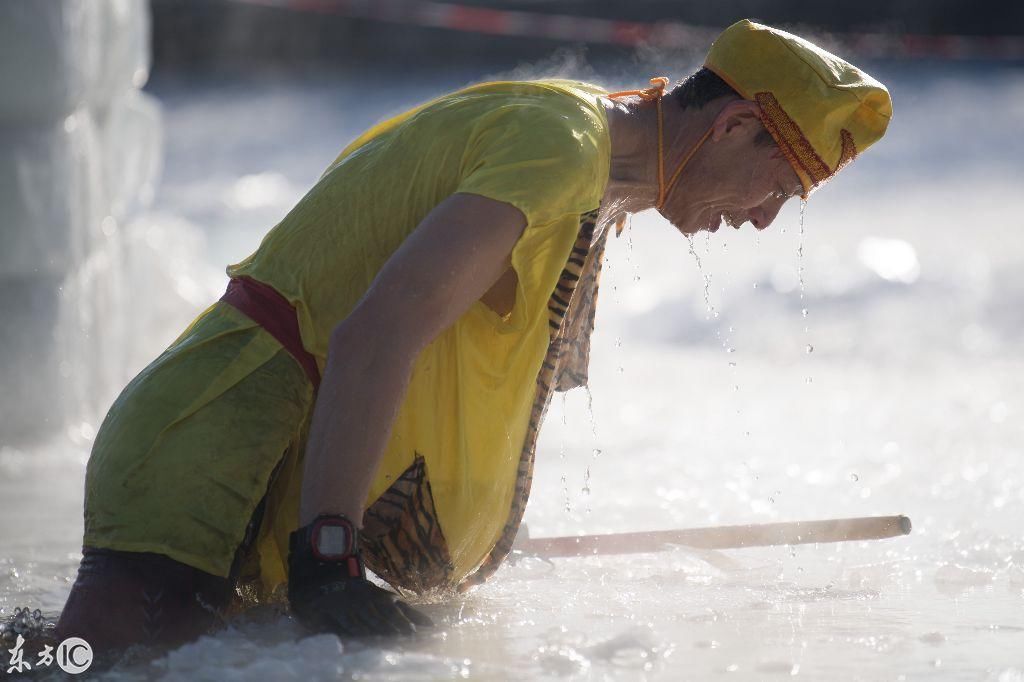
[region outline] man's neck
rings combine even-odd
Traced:
[[[656,103],[632,98],[627,101],[604,99],[611,137],[611,158],[609,179],[602,202],[605,212],[613,217],[626,213],[635,213],[655,207],[658,199],[658,128]],[[707,129],[715,117],[714,107],[705,107],[699,110],[681,110],[670,98],[662,101],[663,116],[664,174],[666,183],[681,160]],[[679,181],[685,183],[687,174],[685,169]]]

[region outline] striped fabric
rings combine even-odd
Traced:
[[[508,519],[498,542],[476,571],[459,584],[459,591],[465,591],[486,581],[500,566],[511,550],[524,514],[532,483],[536,444],[542,422],[554,390],[564,392],[576,387],[586,385],[591,335],[594,325],[598,287],[605,244],[610,230],[603,229],[595,236],[599,208],[581,215],[579,234],[548,304],[550,341],[547,353],[537,380],[537,386],[527,433],[521,452],[515,492]]]
[[[586,385],[591,333],[593,329],[600,270],[608,229],[595,236],[598,213],[596,209],[581,215],[578,236],[548,303],[550,343],[538,377],[528,430],[521,451],[513,500],[506,523],[498,542],[476,571],[458,585],[460,592],[483,582],[496,571],[511,549],[524,513],[531,487],[536,444],[541,424],[554,390],[563,391]],[[403,474],[364,514],[360,546],[367,568],[397,589],[417,594],[446,591],[453,587],[453,565],[435,510],[430,484],[422,456],[417,456],[414,462]]]

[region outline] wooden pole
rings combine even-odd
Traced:
[[[905,516],[885,516],[856,518],[687,529],[541,538],[520,537],[513,548],[526,554],[547,558],[656,552],[679,546],[707,549],[719,549],[840,542],[884,539],[910,534],[911,520]]]

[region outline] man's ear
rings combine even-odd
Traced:
[[[742,132],[756,133],[755,128],[760,125],[761,108],[755,101],[740,99],[731,101],[722,108],[713,122],[711,139],[716,142],[728,135],[732,135]]]

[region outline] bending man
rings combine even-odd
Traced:
[[[789,34],[743,20],[726,30],[713,45],[703,68],[671,89],[659,78],[649,89],[612,94],[587,83],[554,80],[484,83],[439,98],[374,127],[351,144],[251,256],[228,268],[229,290],[123,390],[98,432],[87,471],[83,563],[58,626],[60,636],[81,635],[98,648],[117,648],[138,640],[185,641],[205,631],[235,601],[287,600],[295,616],[311,627],[349,635],[408,632],[429,620],[364,577],[367,567],[395,588],[415,593],[466,588],[492,575],[511,547],[528,498],[537,434],[552,391],[583,385],[606,227],[628,213],[654,208],[684,234],[747,223],[767,229],[788,197],[807,195],[884,134],[892,111],[886,88],[845,61]]]

